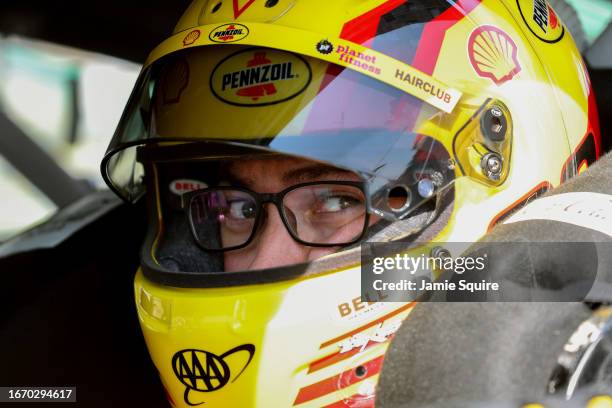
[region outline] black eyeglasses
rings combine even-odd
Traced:
[[[360,241],[366,233],[369,222],[365,192],[363,183],[348,181],[325,181],[299,184],[286,189],[278,193],[256,193],[247,189],[234,187],[217,187],[193,191],[182,195],[183,208],[186,212],[192,233],[199,246],[206,250],[215,251],[227,251],[242,248],[250,244],[256,234],[258,227],[263,224],[267,216],[267,211],[262,211],[264,203],[273,203],[278,210],[283,222],[293,239],[304,245],[318,247],[346,246]]]

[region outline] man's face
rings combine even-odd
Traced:
[[[224,252],[225,271],[230,272],[234,271],[263,269],[311,261],[336,251],[338,247],[313,247],[304,245],[294,240],[283,223],[278,211],[272,203],[265,203],[264,210],[266,215],[253,240],[246,248]],[[353,173],[306,160],[282,158],[237,161],[228,168],[228,177],[232,185],[237,185],[258,193],[277,193],[297,184],[320,181],[359,181],[359,177]]]

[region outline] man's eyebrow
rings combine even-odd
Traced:
[[[253,185],[254,181],[251,177],[241,177],[237,174],[233,173],[231,167],[224,172],[224,180],[230,183],[230,185],[241,187],[247,187]]]
[[[330,180],[341,180],[348,179],[357,181],[358,177],[354,172],[337,168],[332,166],[321,164],[313,164],[291,170],[283,174],[282,178],[282,182],[289,184],[293,183],[296,184],[319,180],[326,177]],[[242,175],[236,174],[231,166],[224,170],[224,179],[232,185],[243,187],[248,187],[255,184],[255,180],[251,177],[247,175]]]
[[[340,180],[349,176],[356,176],[353,172],[322,164],[314,164],[289,171],[282,176],[282,181],[286,183],[299,183],[313,181],[326,177],[335,180]]]

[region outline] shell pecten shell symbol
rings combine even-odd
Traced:
[[[518,47],[512,38],[505,32],[498,27],[486,25],[478,27],[472,32],[468,42],[468,52],[471,64],[478,75],[482,77],[491,79],[497,85],[501,85],[510,80],[522,70],[518,58]]]
[[[183,46],[193,45],[192,44],[199,38],[201,34],[200,30],[196,29],[187,34],[183,40]]]

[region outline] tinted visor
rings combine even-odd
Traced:
[[[237,46],[210,46],[183,50],[166,56],[154,63],[142,74],[103,163],[103,170],[110,185],[125,199],[134,200],[142,194],[142,167],[136,159],[136,146],[151,143],[161,145],[170,142],[203,142],[198,149],[200,159],[215,160],[218,145],[250,148],[263,153],[270,151],[326,163],[358,173],[367,184],[367,199],[370,210],[388,218],[401,219],[413,209],[452,182],[455,174],[449,146],[439,134],[444,114],[403,92],[362,74],[321,61],[278,50]],[[389,207],[387,197],[398,186],[410,196],[409,204],[398,208]]]

